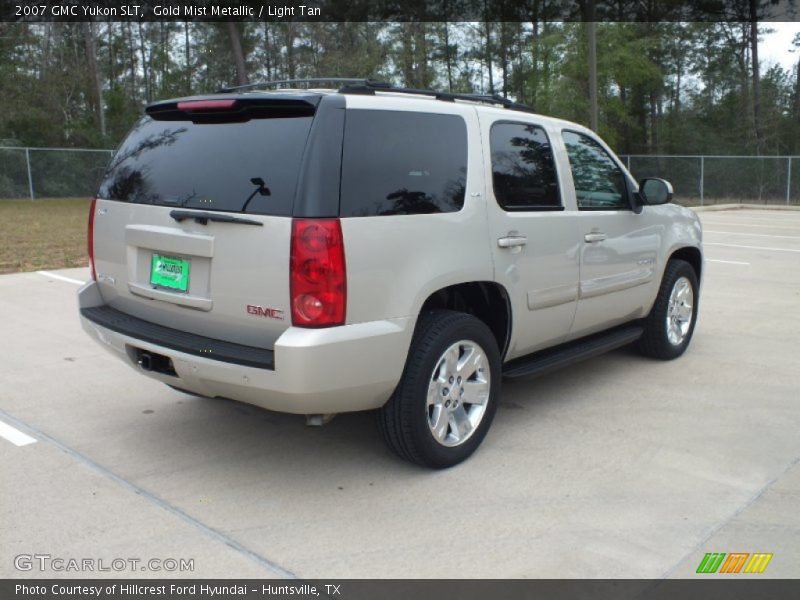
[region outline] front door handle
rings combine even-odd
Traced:
[[[499,247],[504,248],[520,247],[526,245],[527,241],[527,237],[523,236],[515,235],[510,235],[506,237],[499,238],[497,242]]]
[[[584,238],[587,243],[593,243],[600,242],[606,240],[607,236],[605,233],[597,232],[593,232],[585,235]]]

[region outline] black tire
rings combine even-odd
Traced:
[[[426,467],[440,469],[456,465],[470,456],[482,442],[490,426],[497,408],[501,379],[501,363],[496,341],[491,331],[483,322],[468,314],[444,310],[434,310],[421,315],[416,327],[401,380],[387,404],[378,411],[379,428],[389,448],[400,457]],[[480,346],[489,369],[488,396],[484,404],[480,402],[474,406],[485,406],[477,426],[458,445],[447,446],[437,440],[429,425],[429,410],[427,396],[432,377],[447,349],[463,340]],[[445,436],[452,435],[454,430],[447,424],[443,428]],[[462,400],[461,410],[472,410],[472,405]],[[450,390],[455,395],[460,390]],[[486,376],[483,369],[481,377]]]
[[[670,360],[681,356],[685,351],[691,340],[696,322],[699,302],[698,283],[697,276],[693,268],[688,262],[677,259],[668,261],[657,297],[648,317],[644,321],[644,332],[638,343],[639,350],[643,355],[663,360]],[[670,296],[675,285],[682,278],[687,279],[691,287],[693,299],[691,316],[687,333],[678,344],[671,342],[668,335],[667,318],[669,307]]]

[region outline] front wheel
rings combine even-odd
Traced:
[[[468,314],[436,309],[421,316],[414,335],[402,378],[391,399],[378,413],[379,426],[389,447],[402,458],[432,468],[446,468],[459,463],[471,455],[483,440],[496,412],[501,379],[499,351],[493,334],[483,322]]]
[[[644,323],[645,327],[644,332],[639,341],[639,349],[644,355],[665,360],[673,359],[683,354],[691,339],[697,318],[698,288],[698,281],[693,267],[686,261],[674,259],[667,264],[657,298],[651,311]]]

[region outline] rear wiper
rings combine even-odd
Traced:
[[[198,224],[206,225],[209,221],[233,223],[259,226],[263,226],[263,223],[255,220],[229,216],[229,215],[211,213],[209,212],[199,212],[191,210],[172,210],[169,215],[175,220],[179,222],[188,219],[194,219]]]

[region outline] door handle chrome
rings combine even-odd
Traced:
[[[595,232],[585,234],[584,238],[587,243],[593,243],[600,242],[606,240],[607,236],[605,233]]]
[[[504,248],[520,247],[526,245],[527,241],[527,237],[523,236],[509,236],[505,237],[499,238],[497,242],[499,247]]]

